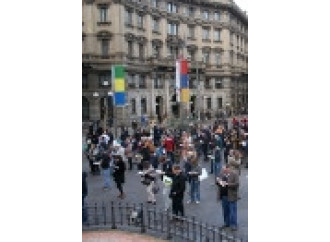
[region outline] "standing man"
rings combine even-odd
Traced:
[[[101,168],[102,166],[104,182],[103,190],[105,191],[111,188],[110,185],[110,162],[111,160],[109,155],[105,150],[102,155]]]
[[[230,227],[232,231],[237,231],[237,203],[238,197],[239,181],[239,177],[236,171],[230,165],[226,164],[223,168],[223,170],[220,175],[217,179],[218,188],[218,199],[220,199],[222,203],[223,212],[224,224],[221,228],[226,228]]]
[[[172,209],[173,215],[179,216],[184,216],[184,212],[183,201],[185,189],[185,183],[186,183],[184,175],[182,173],[181,169],[179,165],[174,165],[173,168],[174,177],[173,178],[172,185],[170,193],[170,197],[172,200]]]

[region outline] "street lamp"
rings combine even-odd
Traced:
[[[113,92],[111,91],[105,91],[103,95],[104,97],[104,101],[103,106],[104,110],[103,121],[103,126],[105,132],[107,126],[108,110],[108,98],[109,96],[113,96]],[[101,95],[96,91],[94,92],[93,93],[93,97],[97,98]],[[107,81],[103,81],[103,86],[107,87],[109,84],[109,82]]]

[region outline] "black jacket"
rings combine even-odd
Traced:
[[[126,166],[124,162],[119,162],[115,164],[113,176],[115,181],[116,182],[120,183],[124,183],[125,181],[125,174]]]
[[[183,199],[184,195],[185,189],[186,180],[184,176],[181,171],[181,173],[179,174],[174,176],[172,181],[172,185],[170,193],[170,197],[173,199]]]
[[[109,169],[110,167],[110,158],[108,154],[103,154],[102,156],[102,160],[101,165],[102,169]]]

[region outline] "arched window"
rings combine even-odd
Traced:
[[[82,99],[82,120],[84,121],[89,120],[89,103],[87,98],[83,96]]]

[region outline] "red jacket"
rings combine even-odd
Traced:
[[[173,152],[174,150],[174,140],[172,138],[166,137],[164,141],[165,150],[168,152]]]

